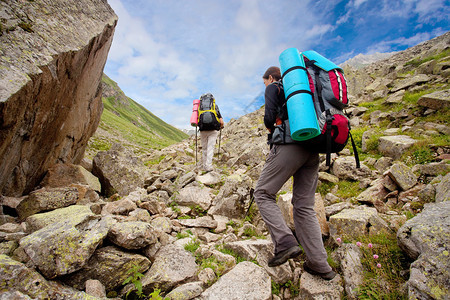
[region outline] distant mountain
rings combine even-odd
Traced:
[[[369,55],[367,55],[359,54],[341,64],[342,67],[346,66],[350,66],[356,69],[360,69],[373,63],[381,60],[386,59],[393,55],[397,53],[398,52],[380,53],[376,53]]]
[[[102,80],[102,85],[103,91],[102,98],[104,106],[100,124],[96,132],[89,142],[86,152],[86,156],[94,156],[98,150],[108,150],[113,143],[117,142],[132,148],[138,153],[147,153],[151,149],[161,149],[175,143],[179,142],[188,137],[186,133],[166,123],[142,106],[124,94],[124,93],[116,83],[104,74]]]

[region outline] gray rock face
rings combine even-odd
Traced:
[[[177,194],[175,200],[179,205],[186,206],[194,206],[199,205],[202,209],[207,210],[211,206],[212,200],[212,196],[213,196],[211,188],[203,187],[189,186],[180,190],[178,196]]]
[[[88,260],[102,240],[106,237],[108,230],[107,222],[98,218],[98,217],[86,215],[85,219],[74,221],[70,220],[49,225],[25,237],[20,240],[20,245],[28,256],[46,278],[51,279],[61,275],[69,274],[82,268]]]
[[[402,135],[396,136],[388,136],[380,137],[379,142],[378,150],[385,155],[391,157],[395,159],[399,159],[404,151],[408,149],[416,143],[417,141],[413,139],[408,136]]]
[[[249,201],[248,197],[250,188],[252,187],[252,182],[250,177],[246,175],[240,175],[236,174],[226,178],[225,183],[221,188],[218,194],[214,199],[211,209],[209,211],[210,214],[215,215],[220,215],[232,218],[233,217],[242,217],[245,212],[245,207],[246,201]]]
[[[148,293],[152,292],[153,288],[158,287],[162,290],[168,290],[180,283],[194,276],[198,268],[194,257],[191,253],[176,245],[171,244],[164,247],[158,252],[154,262],[149,270],[141,280],[144,293]]]
[[[445,299],[445,295],[450,295],[450,284],[448,280],[450,272],[450,266],[448,262],[450,239],[450,201],[440,203],[426,204],[422,213],[409,220],[401,227],[397,233],[398,244],[411,258],[417,259],[410,267],[411,272],[409,281],[407,281],[410,298],[413,296],[417,299]]]
[[[134,222],[115,223],[110,229],[108,233],[108,239],[117,245],[129,250],[136,249],[140,249],[145,247],[157,241],[157,238],[151,225],[147,223],[139,221],[132,221]]]
[[[438,184],[437,183],[436,192],[436,202],[441,202],[450,201],[450,173],[447,174],[447,175],[443,177],[442,181]]]
[[[434,92],[434,93],[427,94],[421,97],[418,101],[418,105],[424,106],[435,110],[446,108],[450,106],[450,91],[448,88],[447,90]]]
[[[2,11],[2,28],[15,28],[4,32],[0,37],[2,48],[2,55],[0,61],[0,131],[0,192],[5,195],[17,196],[31,191],[41,179],[47,169],[57,162],[79,163],[82,159],[87,142],[97,128],[103,108],[101,98],[100,82],[107,56],[111,43],[117,17],[107,3],[101,0],[85,0],[70,2],[60,0],[54,1],[17,1],[9,0],[0,2],[0,11]]]
[[[320,277],[312,275],[306,272],[301,274],[300,283],[300,288],[299,299],[316,299],[339,300],[343,298],[344,289],[342,286],[342,277],[338,274],[333,280],[329,281],[322,280]]]
[[[395,92],[401,90],[406,89],[409,87],[423,83],[427,82],[431,79],[428,75],[424,74],[420,74],[400,80],[392,87],[391,92]]]
[[[271,286],[271,281],[269,275],[260,267],[253,263],[246,261],[240,263],[228,273],[224,275],[214,284],[204,292],[202,294],[199,299],[206,300],[229,300],[236,299],[259,300],[267,300],[272,299]],[[251,278],[248,274],[252,274]]]
[[[98,298],[90,296],[83,292],[56,284],[56,283],[47,281],[43,276],[36,271],[29,268],[5,255],[0,255],[0,266],[2,270],[0,273],[0,279],[2,291],[0,294],[0,299],[87,299],[94,300]]]
[[[126,150],[123,146],[116,144],[109,150],[100,152],[94,157],[93,164],[93,174],[99,178],[102,185],[102,191],[107,197],[117,193],[121,196],[126,196],[138,188],[144,186],[144,182],[148,175],[148,171],[143,162],[130,151]]]
[[[388,172],[387,172],[390,178],[395,181],[396,184],[403,190],[407,190],[413,187],[417,182],[417,178],[410,168],[409,168],[403,163],[396,163],[390,168]]]
[[[358,209],[345,209],[335,215],[331,216],[329,220],[330,224],[330,232],[333,237],[347,236],[351,236],[356,238],[362,234],[375,234],[385,230],[385,232],[389,230],[388,226],[385,221],[379,217],[375,208],[362,206]]]
[[[359,286],[363,284],[364,280],[364,275],[363,266],[361,262],[361,251],[356,245],[352,244],[344,244],[337,252],[336,254],[339,259],[341,266],[343,277],[345,284],[344,288],[346,292],[349,299],[358,299],[358,294],[356,290]]]
[[[169,293],[166,296],[167,298],[175,300],[186,300],[193,299],[201,294],[203,290],[202,283],[203,282],[196,281],[198,282],[193,282],[184,284],[174,289]]]
[[[76,203],[78,199],[78,190],[75,188],[52,188],[48,189],[42,189],[34,191],[30,195],[20,202],[16,209],[21,219],[25,219],[27,217],[40,212],[44,211],[48,211],[54,209],[66,207]]]
[[[53,210],[48,212],[40,213],[29,216],[26,220],[26,223],[30,231],[33,232],[43,228],[51,224],[64,221],[70,219],[73,221],[78,220],[82,221],[86,216],[94,216],[91,210],[87,206],[83,205],[72,205],[67,207]]]
[[[332,173],[339,178],[343,179],[358,180],[369,177],[372,174],[369,168],[363,164],[361,164],[361,168],[357,169],[356,164],[355,158],[351,156],[343,156],[345,157],[340,157],[335,160],[332,166]]]
[[[83,289],[87,279],[95,279],[101,281],[107,290],[112,290],[122,286],[122,284],[130,275],[129,271],[135,266],[138,266],[137,271],[143,273],[148,270],[151,264],[150,260],[143,255],[122,251],[118,247],[108,246],[96,250],[85,266],[80,270],[65,277],[64,281],[68,284],[78,289]]]

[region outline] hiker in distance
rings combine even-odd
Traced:
[[[297,257],[302,251],[298,245],[299,241],[305,252],[307,259],[303,266],[305,271],[313,275],[317,275],[326,280],[332,280],[336,274],[327,262],[327,253],[323,244],[320,226],[314,210],[315,193],[318,180],[319,154],[311,151],[289,138],[279,138],[280,130],[275,130],[276,125],[287,118],[286,102],[281,78],[280,68],[276,67],[269,67],[263,75],[263,80],[266,87],[265,92],[265,104],[264,123],[269,132],[269,142],[271,149],[259,178],[254,192],[254,196],[261,215],[267,226],[274,244],[274,256],[269,260],[268,265],[274,267],[281,265],[291,258]],[[292,204],[296,238],[284,220],[281,212],[276,202],[276,194],[291,176],[293,176],[293,191]],[[289,129],[283,133],[289,135]]]
[[[220,130],[224,127],[224,122],[220,112],[219,108],[215,102],[214,96],[210,93],[205,93],[200,98],[200,102],[198,110],[199,117],[198,118],[198,125],[200,132],[201,141],[202,145],[202,169],[207,172],[213,171],[213,167],[212,162],[216,140]]]

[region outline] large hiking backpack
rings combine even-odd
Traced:
[[[201,131],[206,130],[204,131],[213,130],[220,130],[220,124],[216,109],[215,100],[211,93],[207,93],[200,97],[200,103],[198,113],[199,114],[198,121],[198,126]]]
[[[330,167],[331,161],[331,153],[336,153],[342,151],[347,144],[349,137],[351,140],[356,161],[357,168],[360,167],[359,159],[356,147],[350,132],[350,124],[344,110],[348,105],[347,84],[342,69],[338,67],[314,51],[306,51],[301,54],[304,59],[311,93],[318,122],[319,122],[320,134],[314,138],[298,142],[312,150],[321,153],[326,153],[326,165]],[[326,71],[322,66],[328,62],[332,67],[328,67]],[[296,93],[296,91],[287,97],[286,101]],[[319,63],[312,58],[322,59]],[[284,76],[291,70],[286,70],[283,75]],[[297,92],[310,92],[305,90]]]

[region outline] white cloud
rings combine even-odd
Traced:
[[[279,65],[278,57],[285,48],[295,47],[302,51],[319,47],[333,54],[336,62],[350,58],[354,53],[373,52],[390,52],[394,46],[410,46],[434,36],[445,28],[436,29],[432,34],[422,29],[427,23],[414,24],[411,28],[421,29],[419,33],[401,38],[395,35],[399,33],[394,25],[382,42],[378,41],[368,32],[365,40],[356,43],[348,37],[347,30],[357,35],[360,29],[378,22],[385,24],[399,19],[406,20],[411,16],[424,22],[436,22],[436,12],[447,12],[442,18],[449,18],[448,7],[438,8],[446,0],[380,0],[377,4],[377,9],[372,9],[374,1],[362,0],[351,0],[346,3],[340,0],[284,0],[280,1],[238,0],[219,1],[203,0],[178,1],[172,0],[108,0],[119,17],[113,43],[109,55],[105,73],[118,83],[127,95],[170,124],[182,128],[189,128],[192,100],[207,92],[213,93],[226,119],[244,114],[245,107],[265,89],[261,77],[268,66]],[[344,43],[348,47],[340,49],[334,45]]]
[[[415,5],[414,12],[420,16],[418,18],[420,22],[429,22],[433,20],[449,20],[450,8],[445,0],[418,0]]]
[[[404,46],[409,47],[414,46],[422,42],[430,39],[434,37],[429,33],[419,33],[415,35],[408,38],[403,37],[395,39],[383,41],[372,45],[368,48],[366,54],[372,54],[378,52],[383,53],[388,52],[392,52],[393,46]]]
[[[320,25],[315,25],[311,28],[305,32],[305,37],[308,39],[314,38],[318,36],[320,36],[326,33],[333,31],[334,28],[335,27],[329,24],[318,24]]]
[[[364,3],[368,1],[366,0],[355,0],[353,3],[353,4],[356,9]]]
[[[144,20],[134,16],[130,16],[119,0],[115,0],[110,2],[115,11],[120,15],[113,42],[110,52],[109,61],[117,63],[121,65],[116,71],[119,78],[125,77],[136,80],[136,86],[141,85],[140,79],[147,80],[146,84],[157,88],[164,84],[168,89],[165,93],[159,94],[159,98],[179,97],[183,97],[188,95],[190,91],[195,90],[195,83],[197,79],[198,73],[189,61],[182,59],[178,49],[174,49],[171,45],[155,41]]]

